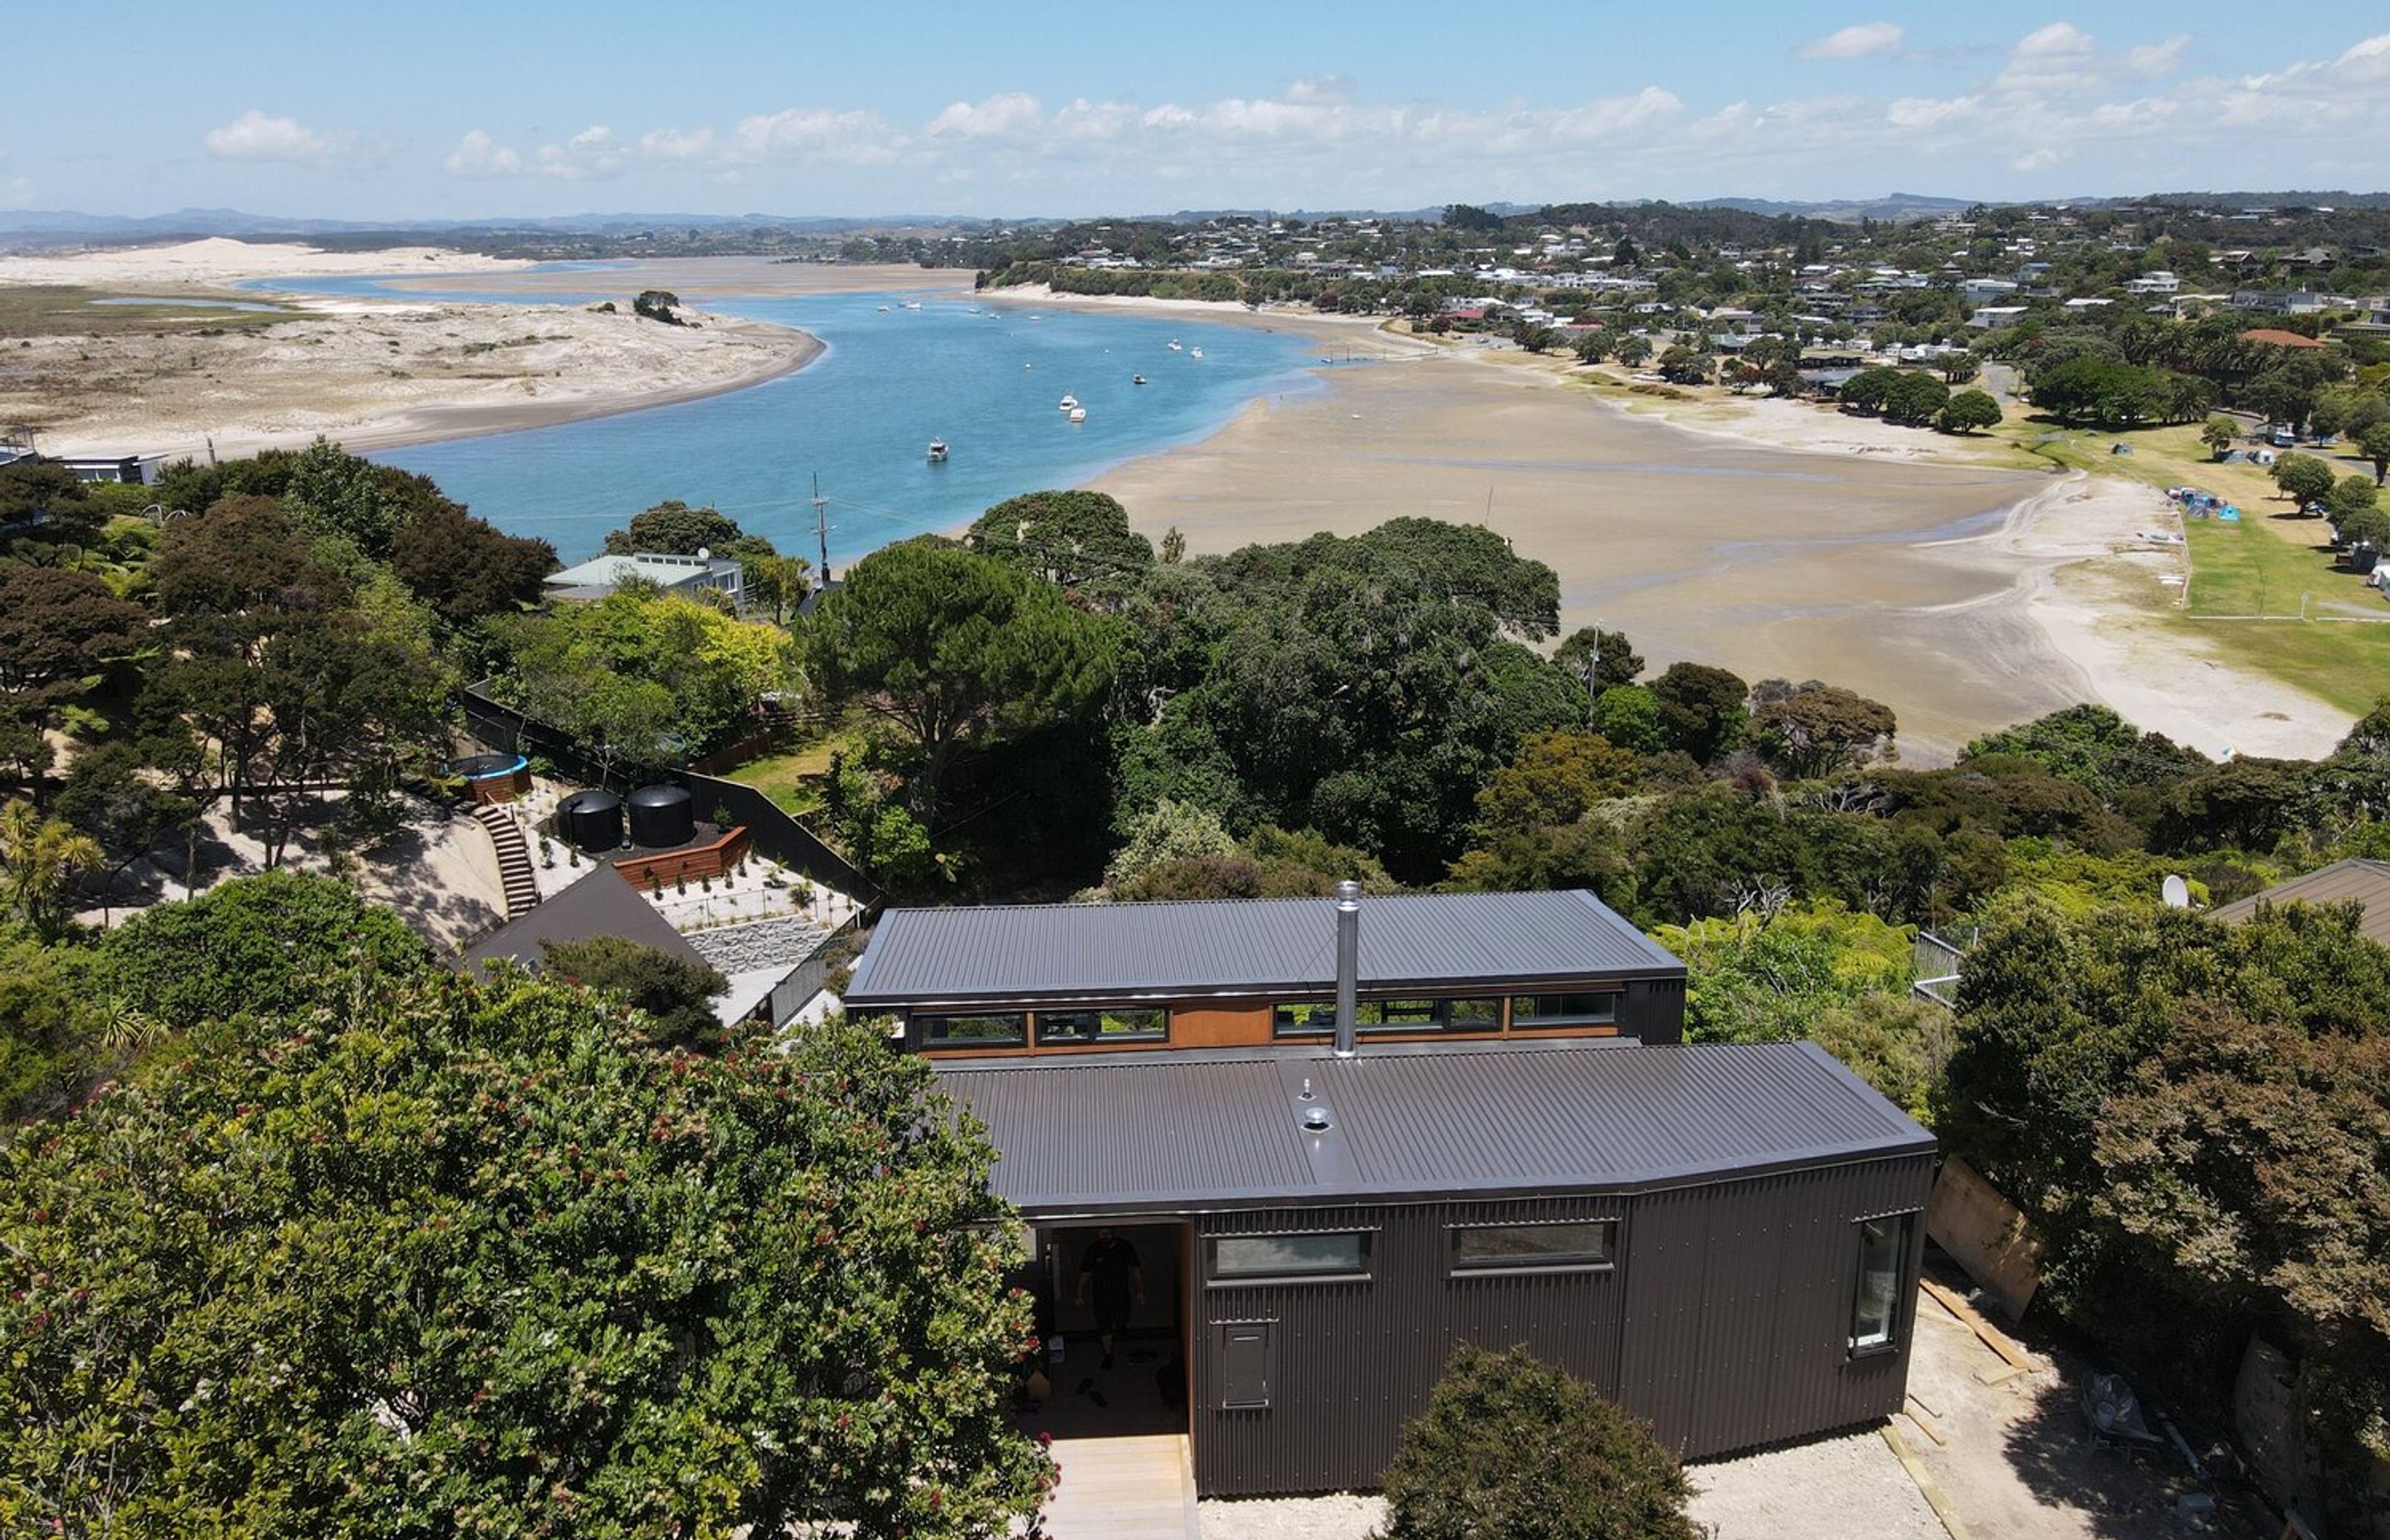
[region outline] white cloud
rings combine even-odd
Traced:
[[[733,164],[790,163],[884,164],[894,160],[904,140],[885,121],[867,111],[843,111],[806,107],[744,118],[722,141],[716,152],[721,161]]]
[[[1984,104],[1981,96],[1969,95],[1949,98],[1905,97],[1895,99],[1886,109],[1886,121],[1895,126],[1906,129],[1924,129],[1973,119]]]
[[[630,160],[630,148],[615,140],[609,126],[594,125],[573,135],[564,145],[546,144],[536,151],[532,167],[540,174],[564,180],[608,179],[621,173]]]
[[[1044,115],[1040,102],[1031,95],[1014,93],[992,96],[977,103],[957,101],[948,106],[926,126],[925,135],[933,139],[994,139],[1024,137],[1043,126]]]
[[[355,165],[378,159],[378,151],[365,145],[354,132],[320,133],[304,126],[293,118],[270,116],[257,109],[249,109],[231,123],[208,131],[202,141],[209,153],[222,159],[286,163],[327,169]]]
[[[465,133],[456,148],[443,160],[443,169],[452,176],[469,178],[518,175],[522,170],[522,159],[515,149],[497,144],[488,133],[478,128]]]
[[[1898,51],[1906,38],[1903,27],[1894,22],[1879,21],[1849,25],[1799,45],[1794,51],[1795,57],[1806,59],[1851,59]]]
[[[2033,173],[2050,167],[2065,158],[2065,151],[2054,148],[2043,147],[2014,157],[2010,162],[2010,169],[2021,173]]]
[[[649,159],[670,161],[700,160],[707,157],[714,145],[714,135],[709,127],[686,132],[669,129],[653,130],[644,135],[638,142],[640,153]]]

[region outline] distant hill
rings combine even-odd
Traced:
[[[1877,199],[1815,201],[1786,201],[1757,199],[1722,198],[1687,201],[1680,206],[1698,209],[1730,209],[1765,215],[1819,218],[1844,223],[1857,223],[1868,218],[1892,224],[1936,217],[1975,206],[1977,200],[1895,192]]]

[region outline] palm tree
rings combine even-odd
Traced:
[[[16,801],[0,809],[0,871],[4,871],[6,903],[45,942],[57,940],[72,921],[72,891],[81,877],[103,865],[106,857],[98,842],[60,821],[42,819],[29,802]]]

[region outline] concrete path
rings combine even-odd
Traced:
[[[1047,1511],[1045,1532],[1055,1540],[1199,1540],[1189,1441],[1185,1434],[1055,1439],[1050,1451],[1060,1468],[1060,1482]]]

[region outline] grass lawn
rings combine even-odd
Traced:
[[[817,782],[828,775],[832,755],[842,751],[854,754],[863,747],[859,731],[850,724],[829,729],[816,738],[784,751],[758,758],[725,773],[724,777],[755,788],[793,816],[801,817],[818,812],[823,803]]]
[[[2044,459],[2075,469],[2134,480],[2155,488],[2193,485],[2239,505],[2242,521],[2184,520],[2192,573],[2187,609],[2171,612],[2170,623],[2224,649],[2234,660],[2298,687],[2353,714],[2362,714],[2390,693],[2390,624],[2297,620],[2300,613],[2390,618],[2390,605],[2356,575],[2335,568],[2323,520],[2293,517],[2263,467],[2215,463],[2191,425],[2116,433],[2056,430],[2045,422],[2005,423],[1998,431]],[[2245,622],[2202,619],[2242,614],[2289,618]],[[2129,456],[2110,452],[2116,442],[2133,446]],[[2343,473],[2354,463],[2333,460]]]

